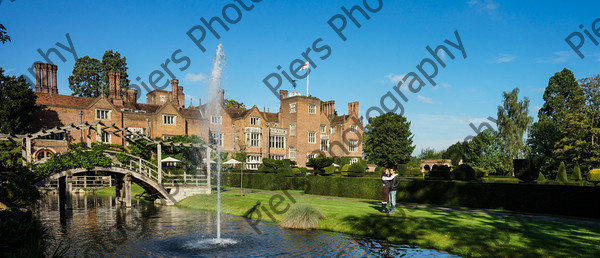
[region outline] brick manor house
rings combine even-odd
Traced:
[[[108,97],[103,96],[95,98],[79,97],[58,94],[56,71],[58,66],[44,63],[35,63],[36,75],[35,91],[41,110],[36,113],[34,129],[38,130],[79,123],[101,121],[107,125],[114,124],[130,131],[140,133],[152,138],[161,137],[166,140],[175,135],[195,135],[221,146],[223,151],[233,153],[242,150],[248,154],[247,165],[250,169],[258,167],[264,157],[279,159],[287,158],[297,161],[299,166],[305,166],[308,159],[321,153],[327,156],[352,157],[351,162],[356,162],[362,155],[362,138],[363,128],[362,121],[358,117],[358,102],[348,102],[348,115],[335,116],[334,100],[323,102],[319,98],[303,96],[296,92],[280,91],[280,107],[277,113],[261,111],[255,105],[248,109],[238,107],[224,108],[223,91],[219,96],[221,107],[220,115],[207,117],[207,105],[185,106],[185,96],[177,78],[171,81],[172,91],[155,90],[146,94],[146,104],[137,103],[137,90],[121,88],[120,74],[116,72],[109,72]],[[56,153],[66,152],[68,143],[84,142],[88,133],[86,129],[57,134],[33,140],[32,145],[35,160],[41,160]],[[107,134],[98,135],[93,132],[92,142],[103,142],[127,146],[126,140]],[[216,133],[217,128],[221,129],[221,133]]]

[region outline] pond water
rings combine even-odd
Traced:
[[[414,257],[457,257],[432,250],[387,243],[383,241],[318,230],[305,231],[281,229],[276,223],[261,222],[258,226],[262,234],[256,233],[248,224],[245,218],[222,214],[222,235],[225,240],[220,246],[213,243],[216,230],[216,213],[169,206],[161,206],[135,200],[133,208],[127,209],[115,206],[113,197],[93,195],[76,195],[73,199],[73,210],[60,211],[57,194],[43,197],[38,214],[43,223],[49,230],[54,242],[69,248],[67,256],[140,256],[180,257],[201,256],[210,257],[253,257],[260,256],[305,257],[326,256],[341,257],[387,257],[391,256]]]

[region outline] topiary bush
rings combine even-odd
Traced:
[[[302,171],[298,168],[292,168],[292,173],[296,176],[300,176],[302,175]]]
[[[326,176],[333,175],[335,171],[335,167],[333,164],[329,166],[324,168],[322,173],[319,173],[319,175],[324,175]]]
[[[598,169],[593,169],[589,171],[586,177],[586,180],[592,183],[593,183],[596,187],[599,182],[600,184],[600,169],[596,168]]]
[[[561,183],[568,183],[568,177],[566,171],[566,167],[564,163],[565,162],[561,162],[558,169],[558,172],[556,176],[556,181],[560,182]]]
[[[452,174],[449,167],[447,165],[437,166],[434,165],[434,168],[429,172],[429,176],[428,179],[434,179],[447,180],[451,180]]]
[[[308,168],[303,167],[299,167],[301,168],[297,168],[301,171],[302,175],[306,175],[308,170],[306,169]]]
[[[573,172],[571,176],[571,179],[575,181],[581,181],[582,179],[581,171],[579,166],[578,162],[577,162],[574,167]]]
[[[374,173],[381,174],[381,170],[384,168],[380,166],[377,166],[374,171]]]
[[[530,182],[536,180],[538,177],[539,171],[534,164],[536,163],[533,160],[529,159],[513,159],[513,165],[514,173],[515,177],[523,181],[524,182]]]
[[[328,167],[332,165],[334,161],[334,159],[330,157],[326,157],[320,156],[316,158],[311,158],[306,164],[307,167],[310,167],[314,169],[317,173],[321,173],[324,172],[324,168]]]
[[[538,182],[542,182],[546,180],[545,176],[540,172],[539,173],[538,178],[535,180]]]
[[[487,177],[489,174],[489,170],[488,170],[481,168],[477,167],[473,167],[473,168],[475,171],[476,180],[477,179],[484,177]]]
[[[399,164],[397,167],[397,174],[403,176],[408,175],[408,173],[407,164]]]
[[[366,171],[365,167],[362,166],[362,164],[357,162],[349,166],[347,176],[352,177],[360,177],[364,176],[365,171]]]
[[[476,173],[474,169],[470,166],[466,164],[461,164],[456,168],[452,171],[452,175],[453,179],[457,180],[466,181],[472,181],[476,179]]]
[[[349,164],[346,164],[342,166],[341,172],[348,172],[348,170],[350,166]]]

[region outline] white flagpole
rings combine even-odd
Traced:
[[[306,95],[308,98],[309,94],[309,82],[310,68],[310,64],[307,69],[308,69],[307,74],[307,86]]]

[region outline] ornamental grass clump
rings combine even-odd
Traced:
[[[317,229],[319,225],[320,220],[326,219],[325,215],[315,208],[310,205],[306,204],[298,204],[291,207],[289,211],[285,214],[283,220],[278,225],[283,228],[294,229],[302,229],[306,230],[311,229]]]

